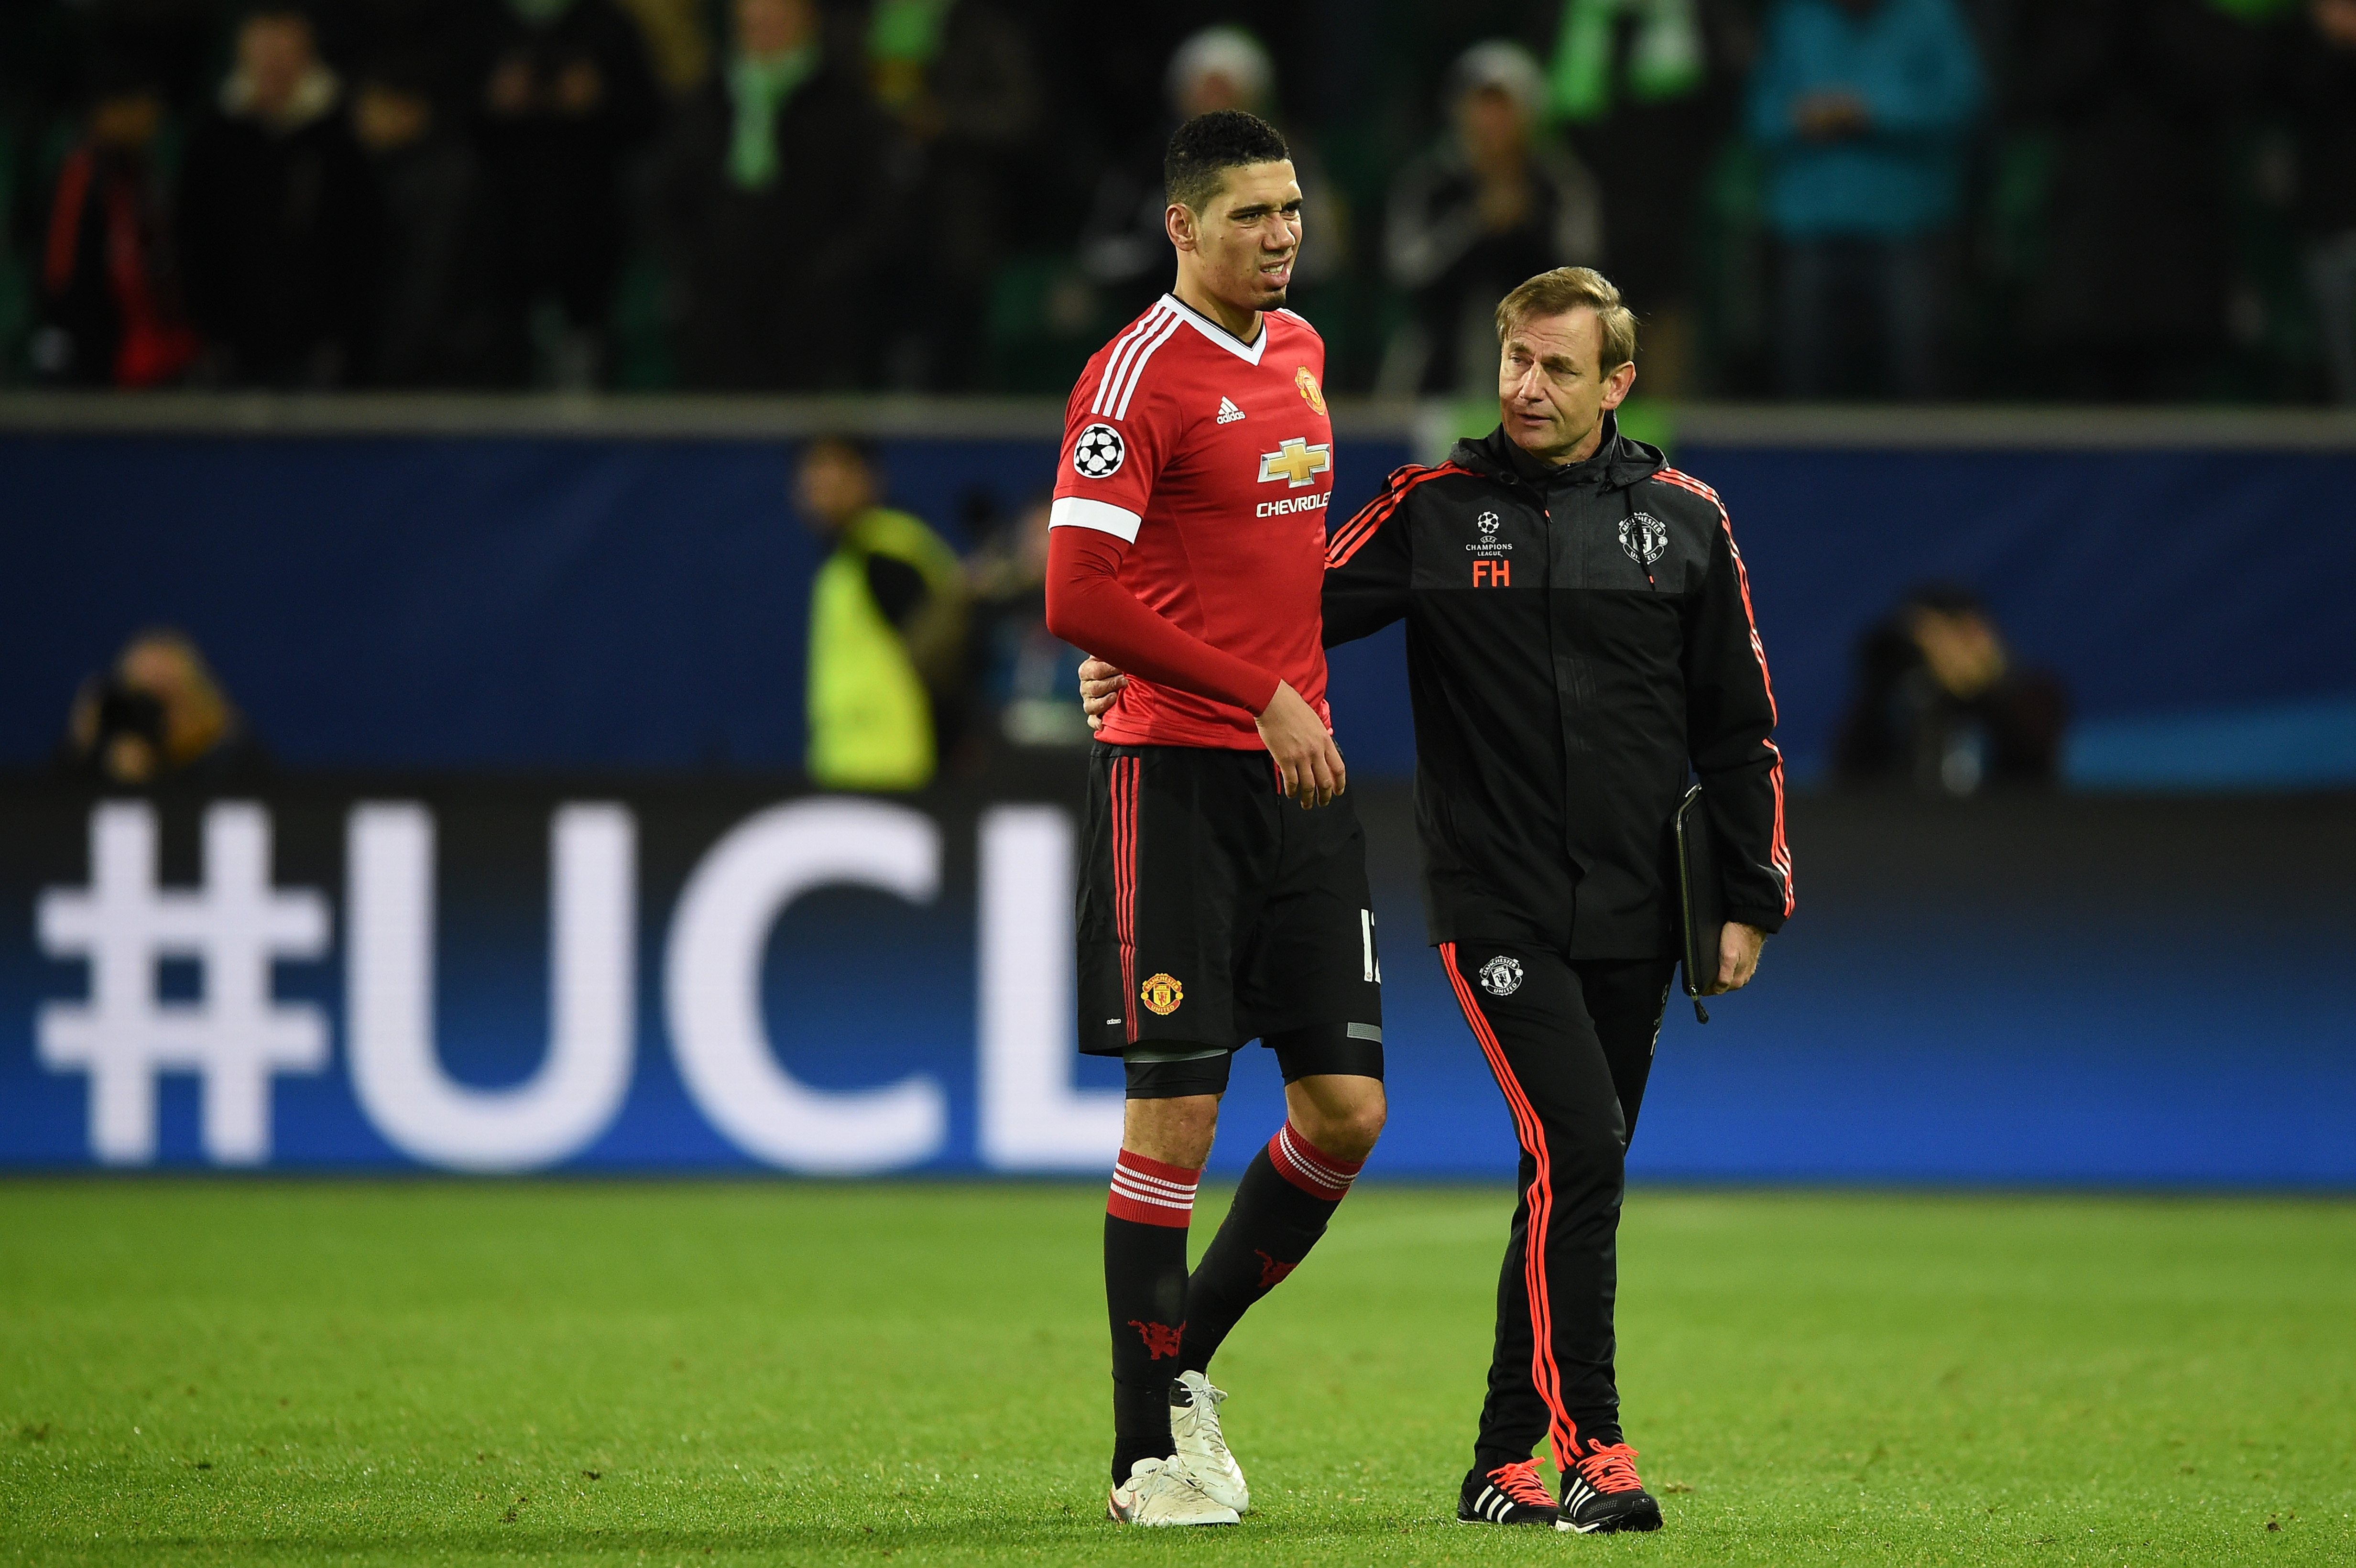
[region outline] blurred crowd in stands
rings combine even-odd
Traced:
[[[1064,391],[1084,357],[1168,283],[1159,153],[1177,119],[1215,106],[1254,108],[1287,133],[1309,201],[1295,303],[1327,336],[1333,389],[1444,396],[1490,384],[1494,301],[1522,277],[1566,261],[1602,267],[1645,321],[1644,390],[1670,396],[2356,400],[2356,0],[1302,0],[1109,6],[1067,0],[8,0],[0,23],[0,382],[114,387]]]

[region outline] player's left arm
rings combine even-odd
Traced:
[[[1067,402],[1065,440],[1051,513],[1044,609],[1048,631],[1069,645],[1106,657],[1144,677],[1259,715],[1275,700],[1281,681],[1272,673],[1210,645],[1144,605],[1119,579],[1121,564],[1141,528],[1161,470],[1183,440],[1187,422],[1158,382],[1148,380],[1119,395],[1102,390],[1103,367],[1093,362]]]
[[[1688,613],[1684,656],[1689,755],[1704,789],[1708,819],[1719,843],[1727,920],[1716,989],[1731,991],[1750,982],[1764,942],[1793,912],[1792,859],[1784,831],[1784,768],[1772,737],[1777,713],[1762,644],[1758,634],[1747,571],[1722,507],[1710,497],[1688,497],[1715,508],[1712,545],[1701,588]]]

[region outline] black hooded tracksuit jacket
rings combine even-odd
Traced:
[[[1728,918],[1775,933],[1794,908],[1773,700],[1742,563],[1724,508],[1709,487],[1669,467],[1659,450],[1621,435],[1612,415],[1590,460],[1547,471],[1502,433],[1457,444],[1447,464],[1398,469],[1380,496],[1330,534],[1323,605],[1325,645],[1357,640],[1404,616],[1418,752],[1416,797],[1430,940],[1512,938],[1577,959],[1663,957],[1679,944],[1671,823],[1693,772],[1700,779],[1720,849]]]
[[[1628,1142],[1635,1125],[1679,939],[1672,823],[1692,772],[1699,774],[1718,842],[1728,917],[1775,932],[1794,908],[1772,699],[1742,561],[1715,493],[1619,432],[1609,416],[1595,456],[1557,470],[1522,454],[1501,432],[1456,446],[1447,464],[1398,469],[1376,499],[1330,534],[1323,613],[1327,645],[1360,638],[1404,616],[1418,750],[1417,799],[1430,937],[1513,1113],[1522,1150],[1518,1201],[1501,1271],[1496,1335],[1468,1499],[1482,1475],[1523,1459],[1549,1434],[1558,1467],[1620,1441],[1615,1363],[1616,1234]]]

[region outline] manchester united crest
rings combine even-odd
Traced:
[[[1304,400],[1318,416],[1325,416],[1328,411],[1317,379],[1307,367],[1298,367],[1295,375],[1296,385]]]
[[[1508,997],[1517,990],[1522,982],[1523,971],[1517,959],[1505,955],[1498,955],[1488,961],[1479,971],[1479,978],[1483,987],[1494,996],[1501,997]]]
[[[1157,1016],[1167,1017],[1179,1008],[1183,998],[1183,987],[1177,979],[1166,973],[1156,973],[1145,981],[1140,990],[1140,997],[1144,1006]]]
[[[1647,513],[1637,512],[1619,524],[1619,538],[1623,552],[1647,567],[1658,560],[1666,549],[1667,531],[1664,524]]]

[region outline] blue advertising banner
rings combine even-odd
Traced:
[[[252,797],[112,797],[37,782],[0,786],[0,1167],[136,1168],[1096,1173],[1108,1169],[1119,1127],[1119,1068],[1074,1053],[1071,938],[1076,782],[1061,776],[899,800],[803,795],[756,781],[423,780],[390,776],[291,781]],[[1997,800],[1944,809],[1907,802],[1801,799],[1793,810],[1802,909],[1749,993],[1714,1003],[1707,1028],[1673,997],[1631,1161],[1639,1176],[1676,1179],[2356,1188],[2356,1026],[2329,987],[2356,932],[2344,891],[2356,862],[2356,811],[2342,798],[2253,804]],[[1509,1119],[1421,935],[1405,790],[1355,788],[1368,830],[1384,963],[1390,1125],[1371,1176],[1503,1177],[1515,1158]],[[1214,1169],[1238,1170],[1280,1113],[1274,1064],[1250,1047],[1241,1055]]]
[[[807,600],[820,551],[788,497],[794,441],[438,434],[213,436],[0,432],[9,522],[0,559],[0,765],[36,763],[58,745],[73,688],[145,624],[169,623],[193,635],[273,752],[293,765],[352,769],[791,769],[801,762]],[[1857,637],[1915,583],[1956,579],[1984,592],[2020,660],[2055,669],[2069,687],[2087,749],[2078,776],[2097,785],[2351,783],[2347,717],[2356,681],[2335,617],[2314,613],[2308,584],[2356,576],[2356,528],[2346,527],[2356,452],[1783,450],[1688,443],[1677,460],[1724,496],[1748,563],[1782,712],[1781,744],[1802,781],[1822,773],[1848,691]],[[879,443],[889,494],[962,545],[969,513],[1011,517],[1054,479],[1051,439],[894,439]],[[1397,631],[1334,651],[1335,723],[1356,770],[1405,777],[1413,754]],[[1404,442],[1360,434],[1337,445],[1334,515],[1347,515],[1411,453]],[[2204,741],[2219,727],[2265,741],[2224,751]]]

